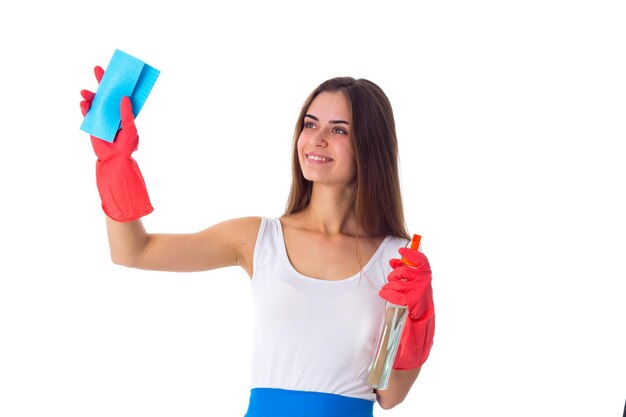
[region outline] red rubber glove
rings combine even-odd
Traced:
[[[413,263],[415,267],[404,264],[400,259],[391,259],[390,264],[393,269],[388,278],[388,283],[383,286],[379,293],[381,297],[389,302],[400,305],[407,305],[408,315],[392,369],[405,370],[418,368],[426,361],[433,343],[435,324],[435,317],[431,283],[432,277],[430,266],[427,258],[423,253],[407,248],[400,248],[398,253],[409,261]]]
[[[138,135],[131,104],[129,97],[123,97],[121,104],[121,127],[112,143],[91,136],[92,146],[98,158],[96,165],[96,181],[104,212],[112,219],[121,222],[125,222],[135,220],[153,211],[142,174],[136,162],[131,155],[138,147]],[[82,90],[81,95],[84,99],[80,104],[82,114],[86,115],[90,107],[95,94],[87,90]],[[102,67],[96,66],[94,71],[98,84],[104,74]]]

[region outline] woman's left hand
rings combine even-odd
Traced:
[[[422,365],[428,357],[434,336],[435,318],[431,281],[432,275],[428,260],[424,254],[418,251],[407,248],[400,248],[399,253],[415,266],[406,265],[401,259],[391,259],[390,264],[393,269],[388,278],[388,283],[383,286],[379,293],[382,298],[391,303],[407,306],[409,316],[407,319],[393,367],[395,369],[414,369]]]
[[[431,286],[432,274],[428,260],[423,253],[407,248],[400,248],[399,253],[415,266],[411,266],[403,262],[399,259],[391,259],[390,264],[393,269],[388,276],[388,283],[384,285],[379,293],[380,296],[389,302],[400,305],[407,305],[410,317],[416,320],[425,319],[434,314],[434,310],[432,300],[432,290]]]

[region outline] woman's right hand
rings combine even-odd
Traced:
[[[120,105],[121,123],[121,128],[117,133],[113,142],[110,143],[90,135],[94,150],[99,160],[108,160],[116,156],[121,156],[130,158],[133,151],[137,150],[139,141],[137,129],[134,120],[134,116],[132,110],[132,105],[128,97],[123,97]],[[81,90],[81,95],[84,100],[80,102],[81,111],[84,117],[89,110],[96,94],[88,90]],[[104,69],[99,66],[95,66],[94,71],[96,79],[99,84],[104,74]]]
[[[123,97],[120,104],[121,118],[121,128],[117,133],[112,143],[91,136],[92,146],[98,158],[96,166],[96,178],[103,209],[109,217],[119,222],[126,222],[135,220],[153,211],[142,174],[136,162],[131,155],[138,147],[138,135],[131,104],[129,97]],[[82,113],[86,115],[96,94],[88,90],[81,90],[81,96],[85,99],[79,103]],[[104,75],[104,70],[97,65],[94,70],[98,84]]]

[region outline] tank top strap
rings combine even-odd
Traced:
[[[273,267],[276,263],[276,259],[280,259],[280,256],[283,250],[281,237],[280,220],[275,218],[262,217],[261,223],[258,234],[255,246],[253,258],[253,279],[258,276],[263,276],[262,271],[269,267]]]

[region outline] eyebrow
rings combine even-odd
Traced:
[[[349,122],[348,122],[344,120],[330,120],[329,123],[334,124],[341,124],[350,125]],[[309,114],[305,114],[305,118],[307,117],[319,122],[319,118],[316,117],[316,116]]]

